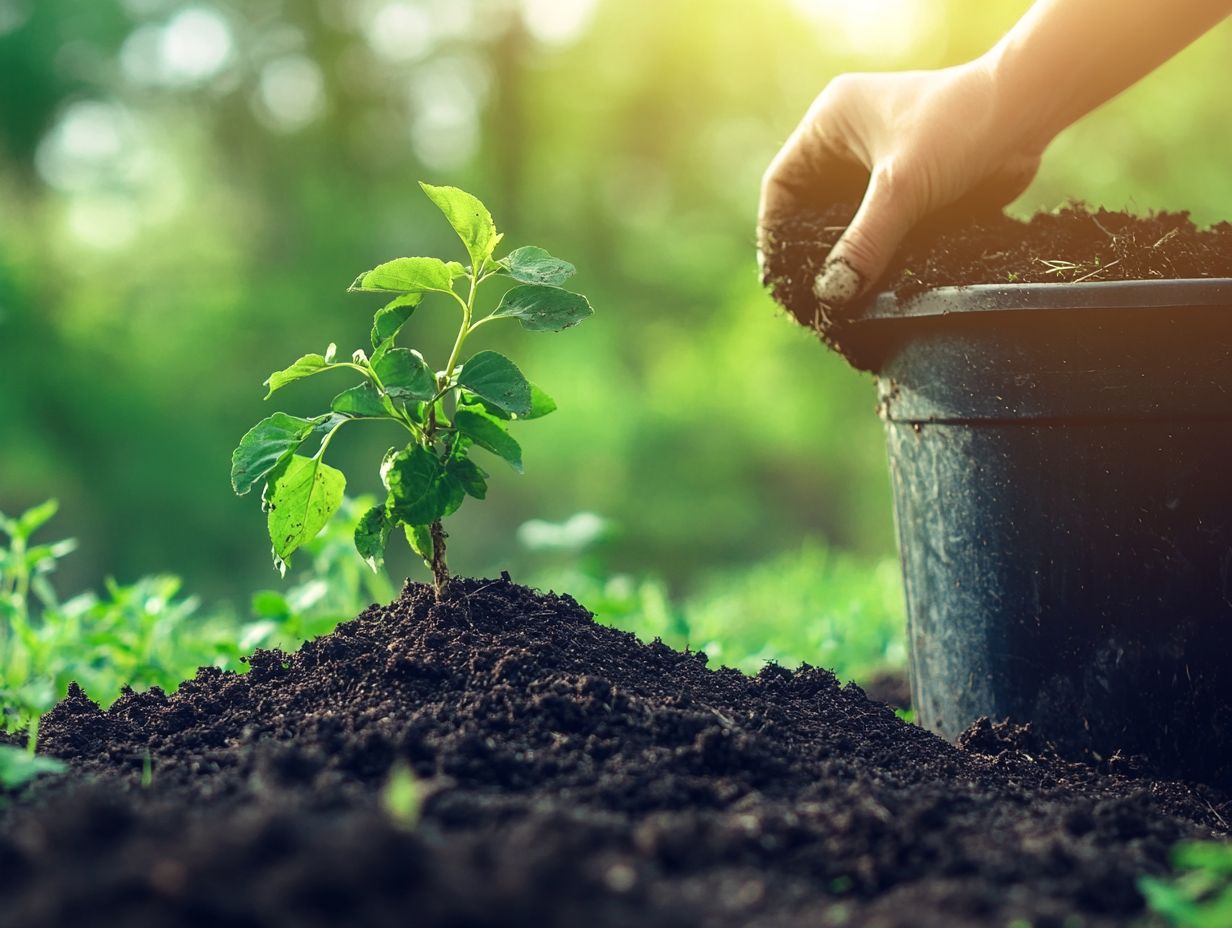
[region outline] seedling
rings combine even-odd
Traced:
[[[1172,849],[1172,862],[1176,874],[1170,878],[1140,877],[1138,887],[1150,909],[1178,928],[1218,928],[1232,923],[1232,845],[1220,842],[1182,842]]]
[[[557,408],[552,398],[527,380],[511,359],[488,349],[462,359],[468,338],[483,325],[503,319],[515,319],[531,331],[559,331],[575,325],[594,312],[585,297],[560,287],[576,269],[535,246],[522,247],[499,259],[492,257],[501,238],[489,212],[477,198],[456,188],[420,184],[427,196],[439,207],[464,244],[470,265],[428,257],[398,257],[358,276],[349,291],[379,293],[393,298],[375,313],[371,333],[372,354],[357,349],[348,360],[337,360],[333,343],[323,354],[308,354],[267,378],[268,397],[289,383],[335,369],[359,373],[362,381],[334,397],[329,412],[308,419],[277,412],[246,433],[233,455],[231,479],[235,493],[242,495],[264,481],[262,496],[275,565],[284,575],[292,553],[317,535],[342,504],[345,476],[322,460],[337,431],[351,422],[387,420],[410,435],[406,446],[388,450],[379,468],[387,499],[365,512],[353,536],[356,549],[374,571],[380,569],[391,532],[401,527],[411,547],[431,569],[438,593],[449,578],[443,520],[459,509],[466,496],[484,499],[489,475],[469,455],[480,447],[522,472],[522,450],[507,429],[512,421],[542,417]],[[395,345],[399,334],[429,294],[455,303],[461,314],[459,330],[444,368],[434,371],[418,351]],[[493,279],[515,283],[488,314],[477,318],[479,289]],[[298,453],[302,445],[319,438],[319,446],[311,457]]]
[[[409,766],[402,762],[397,762],[392,768],[388,779],[381,793],[381,804],[387,814],[396,827],[409,831],[414,829],[419,821],[422,803],[422,791],[420,783],[414,775]]]
[[[14,790],[23,786],[42,774],[63,772],[66,768],[63,762],[53,758],[36,755],[30,751],[9,745],[0,745],[0,790]]]

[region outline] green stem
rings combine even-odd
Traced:
[[[318,451],[313,457],[313,460],[319,463],[323,458],[325,452],[332,439],[339,429],[345,424],[353,420],[349,418],[344,418],[335,425],[324,438]]]
[[[28,603],[28,597],[30,574],[26,556],[26,542],[24,538],[14,534],[12,538],[11,552],[14,562],[17,566],[13,583],[13,594],[19,618],[24,625],[29,621]]]
[[[453,372],[458,362],[461,350],[471,330],[471,320],[473,313],[479,281],[473,274],[470,278],[469,294],[464,307],[463,320],[456,340],[439,387],[443,390],[447,388],[451,380]]]
[[[479,320],[472,325],[470,327],[468,335],[476,330],[483,325],[491,321],[495,321],[504,317],[498,317],[493,315],[489,315]]]

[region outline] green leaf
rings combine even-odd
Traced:
[[[312,420],[314,423],[313,436],[319,436],[323,437],[331,431],[337,426],[348,419],[349,417],[333,412],[318,417]]]
[[[529,420],[546,416],[558,408],[553,398],[532,382],[531,387],[531,411],[527,414],[518,417],[523,420]]]
[[[258,617],[269,619],[282,619],[290,615],[292,610],[286,598],[281,592],[272,590],[263,590],[253,594],[250,601],[251,611]]]
[[[467,457],[451,458],[446,465],[447,472],[458,481],[468,495],[481,500],[486,497],[487,487],[486,479],[488,475],[476,464]]]
[[[372,348],[377,349],[385,342],[397,335],[401,328],[412,315],[423,297],[423,293],[409,293],[396,297],[375,313],[371,334]]]
[[[271,478],[267,494],[268,504],[268,529],[275,556],[285,563],[294,551],[317,535],[329,519],[340,507],[346,482],[343,473],[316,459],[293,454]]]
[[[413,525],[428,525],[455,511],[461,503],[464,491],[460,483],[446,472],[445,466],[437,456],[423,447],[413,445],[394,457],[387,474],[390,497],[390,514],[398,521]]]
[[[432,555],[432,543],[430,526],[424,525],[404,525],[404,532],[411,549],[430,566]]]
[[[511,277],[523,283],[559,286],[575,274],[576,268],[570,263],[554,257],[545,250],[536,246],[525,246],[510,253],[501,263]]]
[[[60,760],[46,756],[34,755],[23,749],[12,745],[0,745],[0,787],[11,790],[22,786],[44,773],[60,773],[66,770],[66,765]]]
[[[372,507],[362,516],[354,531],[354,544],[359,554],[369,565],[374,572],[379,572],[384,560],[384,553],[392,526],[384,505]]]
[[[428,197],[437,205],[456,232],[466,248],[476,274],[481,274],[501,237],[497,233],[491,214],[478,198],[455,187],[430,185],[421,182],[420,186]]]
[[[264,383],[270,388],[265,398],[268,399],[275,391],[292,382],[314,375],[332,367],[321,354],[309,354],[301,357],[290,366],[272,374]]]
[[[381,805],[395,826],[404,830],[413,830],[419,821],[423,795],[422,787],[405,761],[397,761],[391,769],[389,778],[381,792]]]
[[[244,435],[232,456],[231,482],[236,495],[245,495],[262,479],[281,464],[309,437],[320,421],[292,416],[282,412],[277,412],[258,423]]]
[[[521,421],[529,420],[546,416],[557,409],[557,404],[548,394],[536,385],[531,382],[531,413],[515,417]],[[463,405],[476,406],[489,415],[502,420],[508,421],[514,418],[511,414],[471,393],[463,391],[461,401]]]
[[[32,534],[54,517],[58,510],[59,504],[57,499],[52,498],[34,506],[25,511],[12,522],[14,535],[23,540],[29,539]]]
[[[421,257],[402,257],[383,263],[359,276],[349,288],[349,292],[376,292],[421,293],[429,291],[450,291],[456,275],[455,271],[465,272],[456,262],[447,263],[437,258]]]
[[[498,419],[471,408],[461,408],[456,411],[453,421],[454,426],[478,445],[506,460],[520,474],[523,470],[520,446],[507,432]]]
[[[1232,875],[1232,845],[1221,842],[1188,841],[1179,843],[1173,847],[1171,855],[1174,867],[1181,869],[1202,869],[1223,874]]]
[[[508,289],[497,309],[490,315],[499,318],[518,318],[524,328],[534,331],[560,331],[575,325],[594,313],[593,309],[585,297],[557,287],[541,285],[524,285]]]
[[[392,417],[396,414],[388,398],[382,396],[375,386],[369,380],[340,393],[331,401],[331,408],[334,412],[357,418]]]
[[[374,362],[373,369],[389,394],[400,399],[425,400],[431,399],[436,393],[436,379],[432,371],[418,352],[404,348],[396,348],[380,353]]]
[[[383,456],[379,471],[382,484],[387,491],[390,489],[389,475],[400,452],[396,448],[390,447]]]
[[[507,412],[520,415],[529,414],[532,409],[531,385],[512,361],[497,352],[486,350],[478,353],[465,362],[458,377],[458,385]]]

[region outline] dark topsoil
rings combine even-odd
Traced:
[[[1072,204],[1054,212],[1040,212],[1024,223],[997,211],[974,213],[951,210],[922,223],[904,242],[887,274],[869,292],[893,292],[902,302],[936,287],[982,284],[1064,283],[1133,280],[1232,277],[1232,224],[1224,222],[1202,230],[1183,212],[1163,212],[1140,216]],[[835,202],[775,227],[765,250],[764,279],[777,301],[807,326],[818,320],[819,305],[812,291],[813,281],[831,248],[855,214],[856,203]],[[829,323],[822,319],[822,334],[832,346],[847,354],[845,320],[858,313],[859,305],[830,313]]]
[[[702,654],[677,652],[598,625],[577,603],[499,581],[458,581],[439,605],[422,585],[289,655],[259,651],[245,676],[203,670],[175,694],[128,694],[103,713],[77,689],[43,720],[41,748],[72,763],[69,777],[42,780],[0,819],[0,923],[6,926],[556,926],[1001,926],[1020,916],[1036,927],[1124,925],[1141,910],[1135,878],[1165,871],[1168,849],[1176,839],[1221,834],[1232,811],[1225,797],[1200,787],[1130,778],[1060,761],[1028,731],[978,724],[957,748],[911,725],[824,670],[767,668],[755,677],[706,668]],[[416,831],[401,830],[381,811],[380,790],[398,763],[409,764],[425,786],[424,812]],[[153,783],[141,786],[147,757]]]

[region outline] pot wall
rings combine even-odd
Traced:
[[[1228,780],[1232,761],[1232,308],[1155,311],[983,314],[882,323],[890,348],[879,378],[908,606],[913,696],[920,723],[952,739],[981,716],[1033,722],[1043,734],[1069,750],[1149,755],[1159,767],[1184,775]]]

